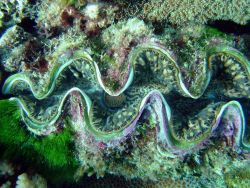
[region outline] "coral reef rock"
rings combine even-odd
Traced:
[[[70,153],[78,165],[71,176],[81,184],[81,177],[96,176],[101,179],[111,175],[125,178],[129,182],[137,181],[133,186],[155,187],[231,187],[250,186],[249,182],[250,174],[248,169],[250,153],[249,117],[250,101],[250,72],[249,49],[245,38],[231,34],[226,34],[204,24],[213,20],[228,20],[245,25],[250,19],[250,1],[181,1],[177,0],[121,1],[101,1],[47,0],[43,1],[4,1],[0,3],[0,26],[3,30],[0,40],[0,49],[2,93],[0,103],[0,110],[2,117],[0,124],[4,130],[4,138],[11,137],[6,126],[11,126],[20,141],[13,142],[0,139],[6,153],[12,145],[20,145],[20,156],[23,161],[28,152],[23,152],[22,144],[44,158],[40,165],[47,164],[49,169],[53,169],[53,164],[60,166],[53,157],[59,157],[58,162]],[[18,176],[17,187],[47,187],[46,181],[38,175],[30,177],[25,173]],[[2,163],[0,169],[9,168],[1,173],[11,174],[11,168]],[[112,185],[111,181],[95,180],[100,182]],[[56,146],[47,144],[51,138],[52,143],[59,142]],[[59,148],[39,150],[44,146]],[[56,149],[64,152],[55,154]],[[32,31],[26,28],[32,24]],[[31,141],[33,136],[38,141]],[[28,25],[23,24],[25,19]]]

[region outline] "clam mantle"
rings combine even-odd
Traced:
[[[60,134],[63,129],[73,129],[72,137],[81,168],[78,173],[96,174],[103,177],[105,173],[125,176],[127,178],[139,177],[154,180],[163,179],[174,173],[178,174],[179,165],[190,156],[194,156],[195,164],[200,165],[196,155],[211,148],[222,148],[226,146],[222,157],[227,156],[227,152],[231,152],[238,156],[249,156],[250,146],[246,138],[247,122],[240,100],[250,101],[250,67],[249,60],[233,44],[230,37],[208,35],[207,28],[202,28],[194,34],[188,30],[174,33],[170,29],[161,35],[154,34],[153,29],[142,21],[134,18],[107,27],[99,37],[100,43],[93,39],[89,39],[75,26],[50,42],[46,41],[44,46],[34,37],[27,35],[22,40],[18,37],[10,39],[13,33],[17,32],[23,34],[18,25],[8,29],[2,37],[1,48],[7,52],[10,51],[10,57],[4,57],[2,66],[11,74],[5,81],[2,88],[2,93],[11,96],[8,100],[17,106],[21,115],[22,121],[31,133],[42,138],[51,135]],[[35,46],[39,53],[34,52],[34,57],[28,56],[31,44]],[[8,44],[12,42],[20,45],[11,51]],[[146,165],[147,160],[153,163],[153,167]],[[20,52],[27,55],[20,59]],[[78,13],[74,19],[80,19]]]

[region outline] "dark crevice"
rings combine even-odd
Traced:
[[[27,18],[22,19],[22,21],[17,25],[23,28],[24,30],[25,31],[31,34],[36,35],[37,35],[37,31],[36,27],[37,25],[35,21],[35,20],[29,18],[29,17],[25,17]]]
[[[41,0],[29,0],[29,4],[33,5],[37,5],[35,4],[37,3]]]
[[[164,23],[154,22],[152,24],[154,28],[154,33],[157,35],[162,35],[160,34],[164,33],[165,25],[167,25],[167,23],[163,22]]]
[[[208,25],[208,26],[216,28],[222,32],[230,34],[240,35],[245,34],[250,34],[250,21],[249,23],[245,25],[241,25],[231,21],[217,20],[216,21],[210,22]]]

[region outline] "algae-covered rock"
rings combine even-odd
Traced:
[[[0,4],[0,80],[1,88],[0,107],[0,160],[5,162],[0,164],[2,186],[33,187],[75,187],[87,187],[250,187],[248,167],[250,160],[249,126],[250,92],[250,71],[248,38],[246,34],[250,17],[248,0],[239,1],[219,0],[198,1],[162,0],[138,0],[134,1],[112,0],[43,0],[2,0]],[[221,28],[224,23],[230,24],[230,28]]]

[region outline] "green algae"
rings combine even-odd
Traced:
[[[22,163],[29,165],[31,164],[35,166],[44,176],[52,181],[61,181],[61,178],[64,177],[65,181],[73,178],[72,174],[74,173],[77,167],[77,162],[74,156],[73,149],[72,137],[72,133],[70,129],[64,129],[61,133],[57,134],[53,134],[46,137],[35,137],[28,132],[21,122],[21,114],[19,108],[17,106],[15,101],[1,100],[0,103],[0,112],[1,116],[0,123],[0,143],[3,148],[3,158],[7,158],[13,160],[22,159]]]
[[[224,175],[225,182],[226,184],[229,188],[240,187],[248,187],[250,183],[250,165],[248,162],[246,165],[234,168]]]

